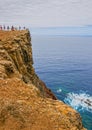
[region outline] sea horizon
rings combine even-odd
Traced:
[[[48,35],[52,36],[50,35],[54,36],[52,35],[57,36],[83,36],[87,37],[87,36],[91,37],[92,35],[92,26],[90,25],[91,26],[84,25],[86,26],[71,26],[57,27],[29,27],[29,29],[32,35],[47,35],[50,36]]]

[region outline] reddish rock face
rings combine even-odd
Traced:
[[[30,34],[29,31],[0,31],[0,130],[12,130],[10,129],[17,130],[86,130],[83,127],[80,115],[74,110],[73,109],[57,99],[53,93],[46,86],[44,82],[39,79],[34,70],[33,65],[32,51]]]

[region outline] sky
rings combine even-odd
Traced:
[[[73,26],[83,26],[92,25],[92,0],[0,0],[0,24],[11,25],[20,25],[34,27],[56,27]]]

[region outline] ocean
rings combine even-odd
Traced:
[[[71,106],[80,113],[82,118],[83,124],[88,130],[92,130],[92,37],[90,36],[67,36],[47,35],[32,35],[32,44],[33,54],[34,64],[35,70],[38,75],[46,84],[53,92],[58,98],[58,99],[63,101],[67,104]]]

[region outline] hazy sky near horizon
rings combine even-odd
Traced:
[[[22,25],[34,27],[47,27],[72,26],[79,26],[92,25],[92,0],[0,0],[0,24],[4,24],[9,25],[13,24],[16,25]]]

